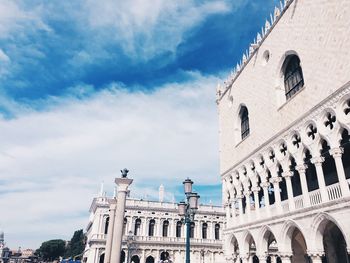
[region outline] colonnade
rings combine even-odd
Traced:
[[[350,172],[350,159],[349,127],[348,123],[344,122],[344,118],[337,118],[334,111],[329,110],[321,113],[315,121],[307,121],[299,127],[290,130],[256,153],[227,173],[223,177],[224,202],[228,221],[243,223],[311,206],[350,196],[349,184]]]

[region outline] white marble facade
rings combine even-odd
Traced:
[[[252,45],[223,86],[218,86],[217,94],[220,128],[220,165],[223,188],[223,201],[226,212],[226,227],[224,231],[224,249],[226,262],[281,262],[306,263],[311,262],[348,263],[350,248],[350,193],[349,189],[350,171],[350,1],[296,0],[287,0],[277,7]]]
[[[181,223],[180,218],[177,213],[177,204],[169,202],[151,201],[128,198],[126,202],[125,218],[123,223],[124,227],[122,262],[127,262],[128,250],[130,253],[130,262],[150,263],[155,262],[159,262],[166,254],[173,263],[183,263],[185,259],[185,225]],[[224,227],[225,213],[222,207],[210,205],[200,205],[195,218],[191,241],[191,262],[219,263],[224,261],[224,257],[222,249],[222,231]],[[90,210],[91,216],[86,230],[87,234],[87,246],[84,254],[83,261],[89,263],[103,263],[106,243],[108,232],[109,208],[113,199],[100,194],[98,198],[94,198]],[[134,240],[129,244],[129,251],[127,242],[128,234]]]

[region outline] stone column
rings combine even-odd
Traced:
[[[342,147],[338,147],[340,148],[334,148],[330,150],[330,153],[333,157],[335,161],[336,168],[340,186],[341,188],[342,196],[345,197],[350,196],[350,192],[349,187],[344,170],[342,159],[342,155],[344,151]]]
[[[245,191],[244,194],[246,198],[246,212],[249,222],[251,219],[251,210],[250,201],[250,197],[251,191]]]
[[[259,257],[258,255],[259,261],[259,263],[266,263],[267,259],[266,255],[260,255]]]
[[[328,195],[326,189],[325,181],[324,176],[322,165],[322,164],[324,161],[324,157],[318,156],[320,157],[315,157],[311,159],[311,162],[315,165],[317,176],[319,187],[321,195],[322,202],[326,202],[329,200]]]
[[[113,248],[111,252],[111,258],[110,262],[113,263],[119,263],[120,261],[122,242],[122,238],[123,222],[125,209],[126,197],[128,192],[128,188],[130,184],[131,184],[133,180],[126,177],[121,177],[123,178],[116,178],[115,181],[118,187],[117,200],[117,207],[116,211],[114,224],[113,239],[112,246]]]
[[[323,256],[324,252],[310,252],[312,253],[308,253],[311,259],[312,259],[312,263],[322,263],[322,254]]]
[[[106,246],[105,253],[104,263],[110,263],[111,256],[111,252],[113,237],[114,226],[115,218],[115,213],[117,205],[116,199],[112,199],[110,203],[109,216],[110,219],[109,220],[108,230],[106,238],[107,238],[106,242]]]
[[[280,257],[282,261],[282,263],[291,263],[291,255],[282,255],[284,256],[281,255]]]
[[[281,213],[282,212],[281,199],[280,188],[279,183],[280,183],[282,179],[279,177],[276,176],[271,178],[271,183],[273,183],[274,187],[275,205],[277,212]]]
[[[243,223],[243,205],[242,203],[243,195],[237,195],[236,197],[238,201],[239,207],[239,217],[240,223]]]
[[[286,182],[288,198],[289,211],[291,211],[295,210],[295,206],[293,193],[293,189],[292,185],[291,178],[293,175],[294,174],[290,171],[285,171],[287,172],[283,172],[282,176],[285,178]]]
[[[306,174],[307,165],[303,164],[304,165],[300,165],[296,166],[297,171],[298,170],[300,178],[302,191],[303,199],[304,208],[305,207],[309,207],[310,205],[310,201],[308,189],[307,185]]]
[[[268,188],[270,184],[269,182],[263,182],[265,183],[261,183],[262,189],[263,187],[264,198],[265,210],[268,216],[272,215],[271,214],[270,207],[269,195],[268,192]]]
[[[251,190],[253,190],[254,195],[255,209],[255,213],[258,220],[260,217],[260,208],[259,195],[260,187],[255,187]]]

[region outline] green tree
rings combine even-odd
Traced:
[[[73,236],[70,241],[65,254],[65,257],[69,257],[74,258],[74,257],[83,253],[85,246],[85,237],[82,229],[81,229],[74,232]]]
[[[65,247],[65,241],[60,239],[54,239],[56,240],[51,240],[43,242],[38,250],[36,251],[44,261],[51,261],[55,260],[60,258],[59,257],[64,255],[65,253],[66,248]]]

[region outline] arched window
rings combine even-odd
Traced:
[[[190,238],[194,238],[194,234],[195,224],[194,222],[191,222],[190,227]]]
[[[300,65],[300,60],[298,56],[296,55],[291,55],[286,58],[285,63],[284,77],[285,91],[285,95],[287,100],[291,98],[294,94],[304,86],[304,81],[303,76],[302,69]]]
[[[169,221],[165,220],[163,223],[163,237],[167,237],[168,235],[168,233]]]
[[[178,221],[176,225],[176,237],[181,237],[182,223],[181,221]]]
[[[141,220],[142,219],[137,218],[139,219],[136,219],[135,224],[134,235],[137,236],[135,235],[140,235]]]
[[[249,134],[250,133],[249,124],[249,119],[247,107],[243,106],[242,106],[239,113],[241,122],[241,138],[242,140],[246,138]]]
[[[219,240],[220,238],[220,224],[215,224],[215,240]]]
[[[106,217],[105,223],[104,234],[107,234],[108,232],[109,220],[110,218],[108,217],[110,216]]]
[[[207,239],[207,230],[208,226],[207,223],[203,223],[202,228],[202,237],[203,239]]]
[[[124,218],[123,225],[123,235],[126,235],[127,222],[127,218]]]
[[[149,223],[149,228],[148,235],[150,236],[154,236],[155,222],[154,218],[153,220],[152,218]]]

